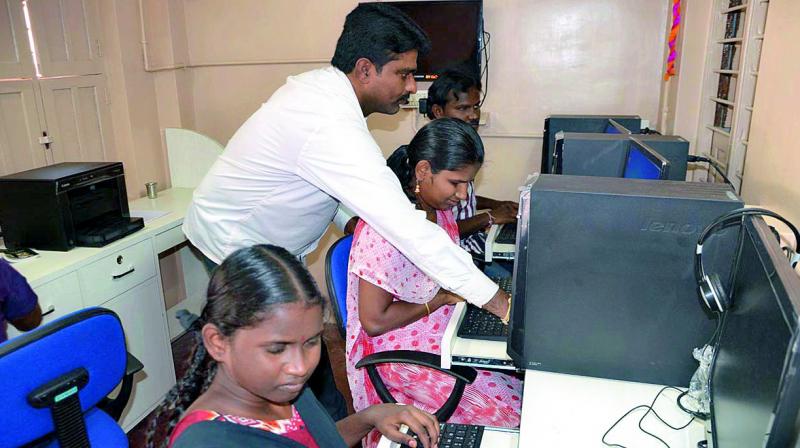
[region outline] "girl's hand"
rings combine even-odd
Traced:
[[[371,424],[383,435],[395,442],[419,448],[418,439],[424,448],[434,448],[438,446],[439,426],[435,416],[411,406],[395,404],[378,404],[370,407],[363,411]],[[404,424],[416,434],[417,438],[401,432],[399,427]]]
[[[434,305],[437,310],[440,306],[449,305],[453,305],[464,301],[463,298],[453,293],[442,288],[441,287],[437,293],[431,301],[431,305]]]

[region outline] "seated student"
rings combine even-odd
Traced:
[[[443,333],[452,314],[452,305],[463,299],[442,288],[421,271],[367,223],[361,220],[355,230],[350,256],[347,292],[348,315],[346,345],[348,379],[356,411],[381,402],[364,370],[355,368],[355,364],[366,356],[377,352],[395,350],[415,350],[439,354]],[[400,148],[390,156],[388,163],[397,176],[412,202],[432,221],[438,223],[458,244],[458,231],[451,208],[467,196],[467,185],[474,177],[483,162],[483,146],[476,132],[463,121],[445,118],[430,122],[418,132],[407,148]],[[513,376],[481,370],[475,382],[467,386],[462,399],[450,422],[508,427],[518,427],[520,419],[521,382]],[[430,412],[439,408],[447,398],[454,382],[450,376],[422,367],[398,363],[378,367],[389,390],[398,401],[416,406]],[[377,437],[370,433],[366,446],[373,447]]]
[[[160,417],[168,419],[168,429],[171,433],[169,447],[342,447],[355,445],[368,432],[375,428],[393,440],[416,446],[414,439],[399,432],[400,424],[406,424],[422,437],[422,445],[431,448],[438,437],[438,427],[435,417],[411,406],[381,405],[371,407],[334,423],[305,384],[320,359],[324,300],[308,271],[285,249],[269,245],[257,245],[235,251],[213,271],[207,294],[207,301],[196,327],[198,344],[187,373],[167,395],[148,431],[148,446],[152,446]]]
[[[466,122],[477,131],[481,113],[481,83],[479,78],[471,74],[468,70],[457,68],[443,70],[429,88],[427,101],[428,105],[427,116],[432,120],[445,117],[456,118]],[[475,194],[474,182],[470,181],[467,186],[467,198],[452,208],[456,218],[463,247],[477,258],[482,259],[485,251],[486,237],[484,230],[493,224],[514,223],[516,219],[518,204],[512,201],[500,201]],[[504,272],[496,266],[496,272],[487,270],[488,274],[494,276],[509,276],[511,272]],[[480,214],[476,210],[488,210]]]
[[[23,276],[12,267],[7,261],[0,259],[0,343],[7,340],[6,321],[22,332],[34,329],[41,323],[42,315],[37,296]]]

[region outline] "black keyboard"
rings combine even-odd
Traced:
[[[481,444],[484,428],[483,426],[472,425],[452,423],[440,423],[440,437],[438,443],[438,448],[479,448]],[[411,448],[407,445],[403,444],[400,448]],[[409,431],[408,433],[416,438],[413,432]],[[418,447],[422,447],[422,444],[418,442]]]
[[[498,284],[502,290],[508,294],[512,294],[512,283],[513,277],[509,276],[510,277],[496,278],[492,277],[491,280]]]
[[[506,341],[508,336],[508,329],[507,325],[503,324],[500,318],[489,312],[472,305],[467,305],[466,314],[459,327],[457,332],[457,336],[462,338],[495,341]]]
[[[499,244],[515,244],[516,240],[516,224],[512,224],[503,224],[494,241]]]

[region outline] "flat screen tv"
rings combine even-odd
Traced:
[[[424,30],[431,40],[431,51],[418,59],[418,69],[414,77],[418,80],[434,80],[439,72],[447,68],[459,66],[474,73],[480,73],[481,59],[481,50],[483,46],[483,25],[482,0],[454,0],[452,1],[402,1],[382,2],[398,8],[409,16]]]

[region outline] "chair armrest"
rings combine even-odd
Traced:
[[[135,374],[142,370],[143,370],[144,366],[136,357],[129,352],[127,352],[127,357],[126,370],[125,374],[126,376]]]
[[[445,369],[441,367],[441,356],[430,353],[408,350],[395,350],[375,353],[367,356],[362,359],[356,364],[356,368],[360,368],[375,365],[389,363],[402,363],[418,365],[437,370],[441,372],[471,384],[477,376],[477,372],[474,368],[466,366],[452,366],[451,369]]]
[[[434,413],[439,421],[446,422],[455,411],[462,396],[467,383],[473,383],[477,375],[477,371],[471,367],[463,366],[454,366],[450,369],[442,369],[441,364],[441,357],[430,353],[406,350],[391,351],[375,353],[365,357],[356,364],[356,368],[366,368],[368,377],[381,401],[385,403],[398,403],[381,378],[377,368],[378,364],[391,363],[402,363],[413,364],[436,370],[455,378],[453,389],[443,405]]]
[[[140,361],[129,352],[127,352],[127,357],[126,368],[119,392],[115,398],[104,397],[96,406],[111,416],[114,420],[119,421],[128,402],[133,388],[133,378],[135,374],[143,370],[144,366]]]

